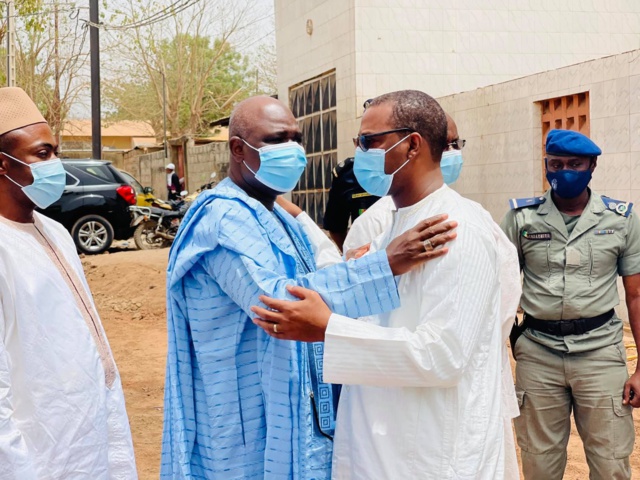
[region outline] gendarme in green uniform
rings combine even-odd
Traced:
[[[603,197],[593,191],[582,215],[574,217],[570,233],[564,219],[551,198],[551,190],[544,195],[531,200],[532,206],[515,207],[507,213],[500,225],[517,249],[524,278],[521,307],[530,316],[544,320],[566,320],[595,317],[609,311],[620,303],[617,282],[617,277],[640,273],[640,220],[632,211],[633,205]],[[530,329],[524,330],[524,335],[554,350],[573,353],[593,350],[620,342],[623,334],[622,322],[615,314],[611,321],[601,327],[581,335],[557,336]]]
[[[639,407],[640,384],[637,372],[630,380],[627,369],[622,322],[613,309],[620,303],[617,282],[618,276],[624,277],[631,328],[635,336],[640,313],[640,222],[631,204],[602,196],[587,188],[601,151],[590,139],[576,132],[553,129],[547,136],[546,154],[547,179],[552,187],[544,196],[511,200],[511,209],[502,221],[501,227],[517,249],[523,276],[523,290],[521,305],[525,313],[523,325],[514,327],[512,345],[516,366],[516,389],[521,413],[514,421],[525,480],[562,480],[567,462],[567,446],[571,429],[571,412],[583,443],[591,480],[628,480],[631,476],[629,456],[633,450],[635,436],[631,405]],[[624,395],[625,388],[635,392],[636,398]]]

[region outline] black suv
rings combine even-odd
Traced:
[[[80,253],[93,254],[101,253],[110,247],[113,240],[127,239],[132,236],[133,230],[130,226],[131,218],[128,207],[135,204],[137,200],[136,192],[129,183],[109,161],[86,159],[88,160],[61,160],[67,173],[65,191],[60,199],[41,213],[63,224],[71,234]]]

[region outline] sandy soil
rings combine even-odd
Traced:
[[[153,251],[129,251],[83,258],[83,264],[122,378],[133,437],[140,480],[157,479],[159,475],[163,397],[166,355],[165,272],[169,249]]]
[[[168,249],[153,251],[139,251],[112,249],[112,253],[84,258],[83,264],[122,377],[133,436],[140,480],[158,479],[159,470],[162,423],[163,390],[166,354],[165,283],[165,273]],[[583,480],[588,478],[588,471],[580,439],[574,426],[569,446],[569,459],[565,480]],[[634,476],[640,475],[640,449],[636,448],[631,458]],[[636,436],[640,431],[640,415],[636,413]],[[635,361],[628,366],[635,369]]]

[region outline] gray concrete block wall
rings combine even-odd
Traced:
[[[135,157],[131,157],[124,159],[124,169],[135,177],[144,187],[151,186],[154,190],[155,195],[160,198],[167,199],[167,186],[165,168],[165,159],[163,150],[153,153],[140,155]]]
[[[603,150],[590,186],[599,193],[625,201],[640,202],[640,163],[632,160],[640,158],[640,95],[640,49],[629,52],[569,66],[459,94],[438,98],[442,106],[456,121],[460,136],[468,141],[463,153],[465,161],[459,181],[453,185],[461,194],[482,204],[499,222],[508,209],[509,198],[539,195],[543,193],[544,166],[543,161],[541,113],[539,101],[589,91],[590,113],[590,136]]]
[[[186,153],[186,188],[191,192],[196,190],[209,181],[210,176],[213,171],[217,173],[216,181],[218,182],[227,176],[229,160],[229,155],[228,144],[225,142],[215,142],[204,145],[192,146],[187,146]]]
[[[217,173],[216,181],[218,182],[227,176],[229,157],[227,142],[216,142],[210,144],[194,146],[187,146],[185,158],[185,183],[184,188],[190,192],[194,192],[204,184],[208,182],[212,171]],[[167,193],[164,151],[134,156],[127,155],[123,160],[123,169],[133,175],[144,186],[150,186],[154,188],[155,195],[160,198],[167,199]]]

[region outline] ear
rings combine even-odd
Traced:
[[[597,161],[598,157],[593,157],[590,168],[590,169],[592,173],[595,169],[597,165]]]
[[[421,148],[424,148],[425,142],[421,135],[416,132],[412,132],[409,137],[409,146],[407,154],[407,158],[412,158],[420,153]]]
[[[238,163],[242,163],[244,160],[244,148],[245,146],[243,141],[239,137],[235,136],[229,139],[229,146],[232,160]]]
[[[8,170],[8,164],[9,160],[7,159],[5,155],[0,154],[0,175],[4,175],[7,174]]]

